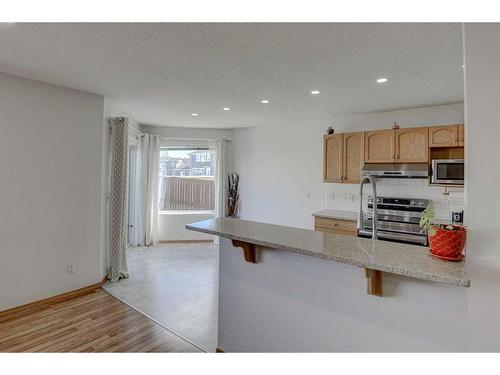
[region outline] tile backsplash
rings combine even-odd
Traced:
[[[427,179],[378,179],[377,184],[377,192],[379,196],[384,196],[406,198],[415,198],[428,199],[432,200],[434,205],[437,219],[444,220],[451,220],[451,211],[464,210],[464,194],[462,188],[448,188],[449,195],[443,195],[446,189],[439,187],[430,187]],[[330,209],[353,211],[358,211],[359,207],[359,196],[360,188],[358,184],[343,184],[331,183],[326,185],[326,207]],[[367,196],[372,194],[372,189],[369,183],[364,186],[364,196],[363,200],[366,205]]]

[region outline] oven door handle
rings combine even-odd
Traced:
[[[386,239],[397,240],[401,241],[417,243],[424,246],[427,246],[427,237],[425,236],[402,234],[391,232],[391,233],[384,231],[378,231],[378,235],[379,239]],[[371,230],[359,230],[357,234],[366,235],[371,235]]]

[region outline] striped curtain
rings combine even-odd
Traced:
[[[109,255],[110,271],[107,278],[111,281],[115,282],[122,278],[129,278],[126,259],[127,235],[127,182],[128,134],[128,118],[116,117],[109,120],[111,125],[112,133],[111,137],[112,141],[112,154],[110,204],[110,236]]]

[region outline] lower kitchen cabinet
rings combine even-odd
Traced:
[[[353,236],[357,236],[357,225],[356,221],[333,219],[319,217],[315,217],[315,230],[324,232],[329,233],[339,234]]]

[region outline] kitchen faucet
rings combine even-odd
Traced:
[[[377,204],[376,181],[376,177],[368,175],[362,177],[360,184],[360,196],[359,217],[359,221],[358,226],[361,226],[363,222],[363,188],[365,181],[369,181],[372,185],[373,193],[373,200],[372,223],[372,239],[374,240],[378,238],[378,219]]]

